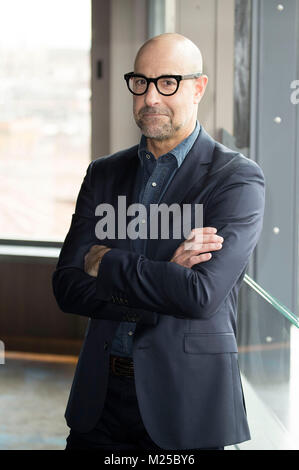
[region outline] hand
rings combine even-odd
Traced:
[[[105,253],[109,251],[111,249],[104,245],[93,245],[90,249],[88,253],[84,256],[84,269],[86,273],[92,276],[97,277],[98,273],[99,265]]]
[[[185,267],[192,268],[193,265],[210,260],[212,256],[211,251],[216,251],[221,249],[223,240],[221,236],[216,235],[216,229],[212,227],[206,227],[202,228],[196,228],[192,230],[188,237],[176,250],[169,262],[174,262]]]

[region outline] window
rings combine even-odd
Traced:
[[[90,58],[91,36],[91,6],[89,0],[25,0],[0,0],[0,179],[0,238],[63,241],[69,226],[77,195],[90,158]]]

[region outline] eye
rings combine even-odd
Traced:
[[[134,80],[134,85],[137,86],[142,86],[146,85],[146,80],[144,78],[140,77],[135,77]]]
[[[163,79],[161,84],[162,84],[163,87],[171,87],[176,86],[176,81],[173,79]]]

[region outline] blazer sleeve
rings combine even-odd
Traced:
[[[144,323],[154,325],[157,323],[157,314],[146,310],[130,308],[122,303],[116,303],[113,297],[113,302],[100,299],[96,296],[97,287],[96,278],[89,275],[84,271],[84,257],[93,244],[99,244],[99,240],[96,238],[95,231],[96,222],[95,213],[93,174],[93,166],[95,162],[91,162],[88,167],[77,198],[75,212],[72,216],[71,224],[60,253],[56,269],[52,277],[52,284],[54,295],[58,305],[63,312],[77,314],[97,319],[104,319],[118,321],[136,321],[137,319]]]
[[[70,313],[78,313],[82,315],[90,316],[91,312],[98,311],[103,302],[95,297],[96,289],[96,284],[95,279],[85,273],[84,268],[84,255],[88,252],[90,247],[95,243],[94,238],[94,232],[95,222],[93,210],[93,199],[91,191],[91,171],[93,162],[91,162],[88,167],[77,198],[75,212],[72,216],[71,224],[60,253],[56,269],[52,277],[52,284],[54,295],[59,306],[64,311]]]
[[[217,234],[224,238],[222,249],[216,252],[212,252],[212,257],[209,261],[195,265],[191,269],[183,267],[173,262],[161,261],[153,261],[135,253],[118,249],[112,249],[103,256],[96,282],[96,297],[101,300],[110,301],[115,291],[124,296],[129,307],[142,308],[164,314],[193,319],[206,319],[213,315],[219,308],[243,272],[258,241],[262,229],[265,198],[265,184],[263,172],[258,165],[251,161],[244,162],[215,189],[204,209],[205,221],[205,226],[212,226],[217,228]]]

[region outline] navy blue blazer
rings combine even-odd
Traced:
[[[94,160],[89,165],[79,193],[70,228],[63,245],[56,269],[53,275],[53,290],[61,311],[90,317],[79,358],[65,414],[68,426],[80,432],[87,432],[94,427],[101,415],[107,390],[109,354],[112,340],[120,320],[139,319],[134,336],[133,354],[137,397],[144,424],[153,441],[163,449],[191,449],[232,445],[250,439],[237,356],[236,328],[238,292],[252,253],[258,241],[262,229],[265,194],[265,184],[263,172],[255,162],[213,140],[202,127],[199,136],[164,194],[161,203],[172,204],[203,204],[203,226],[215,226],[224,240],[222,249],[213,253],[210,260],[188,268],[169,262],[174,252],[184,239],[149,239],[147,257],[133,252],[130,239],[100,240],[96,238],[95,226],[100,217],[94,215],[97,204],[108,203],[114,205],[117,219],[117,199],[120,194],[126,196],[128,205],[138,201],[134,183],[138,165],[138,146]],[[84,272],[84,256],[93,244],[102,244],[113,248],[103,256],[97,279]]]

